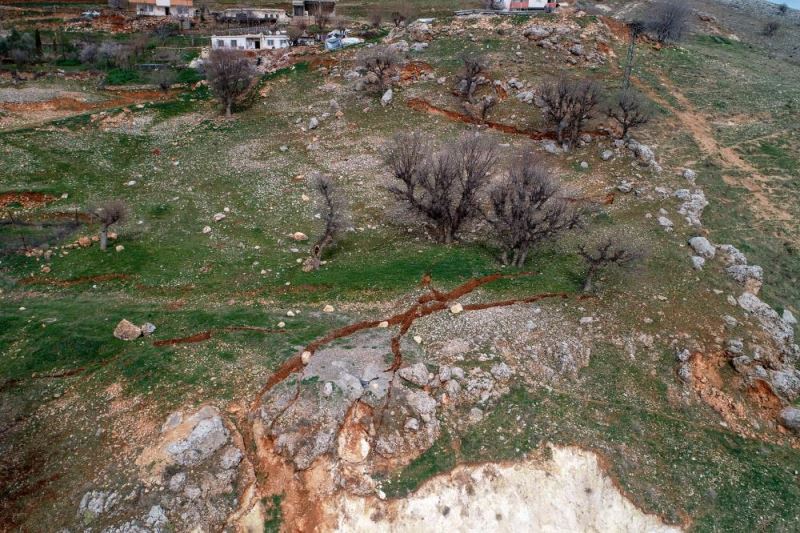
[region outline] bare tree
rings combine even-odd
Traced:
[[[298,44],[299,39],[303,36],[304,32],[303,28],[296,24],[292,24],[287,27],[286,32],[288,38],[293,46]]]
[[[682,0],[660,0],[649,9],[649,19],[647,22],[647,28],[651,32],[659,43],[674,42],[680,41],[688,30],[691,11],[690,4]]]
[[[386,162],[398,184],[389,187],[389,191],[425,222],[435,241],[443,243],[451,243],[458,238],[458,234],[465,224],[481,214],[480,197],[488,182],[489,176],[497,161],[495,144],[480,135],[466,135],[437,152],[432,150],[430,141],[417,134],[400,134],[393,139],[387,150]]]
[[[151,78],[153,84],[157,85],[163,92],[168,92],[176,80],[176,76],[175,71],[170,68],[162,68],[154,71]]]
[[[108,230],[113,225],[122,222],[126,219],[128,210],[125,203],[119,200],[113,200],[100,205],[92,210],[93,217],[101,224],[101,228],[99,236],[100,240],[100,249],[104,251],[107,249],[108,237]]]
[[[315,23],[321,32],[324,32],[330,24],[332,17],[331,13],[324,8],[322,2],[317,2],[315,10]]]
[[[399,0],[392,5],[391,8],[390,17],[395,26],[398,27],[405,23],[412,15],[411,9],[406,0]]]
[[[491,212],[486,216],[503,248],[501,258],[502,262],[519,268],[523,266],[530,251],[538,244],[578,225],[581,216],[574,203],[567,198],[567,193],[558,180],[547,167],[533,154],[526,153],[513,162],[506,177],[490,191]]]
[[[645,124],[650,120],[651,116],[650,112],[640,94],[630,89],[620,91],[615,97],[606,109],[606,115],[617,122],[622,129],[621,136],[622,139],[627,138],[630,129]]]
[[[375,5],[370,10],[368,14],[368,20],[371,27],[376,28],[380,28],[383,18],[383,12],[379,6]]]
[[[555,80],[550,80],[543,83],[540,87],[540,94],[545,104],[544,113],[546,121],[555,128],[558,141],[572,146],[578,138],[586,122],[593,117],[593,113],[600,101],[602,90],[598,83],[590,79],[580,80],[574,80],[563,76]]]
[[[325,249],[333,245],[347,223],[347,206],[344,197],[329,176],[319,175],[314,178],[314,187],[323,205],[323,218],[325,226],[322,236],[312,246],[309,257],[304,261],[303,271],[319,270],[321,259]]]
[[[579,245],[579,254],[585,261],[587,265],[583,288],[583,292],[591,292],[594,288],[594,282],[598,274],[603,270],[611,267],[624,268],[629,268],[645,258],[646,254],[644,249],[633,236],[625,232],[617,231],[606,231]]]
[[[206,75],[211,91],[223,105],[227,117],[231,116],[233,103],[248,90],[255,77],[255,70],[247,58],[235,50],[223,49],[216,49],[211,52],[205,65]]]
[[[768,21],[764,26],[762,30],[762,35],[767,37],[771,37],[775,35],[780,28],[780,23],[776,21]]]
[[[483,76],[488,64],[485,56],[481,54],[471,53],[462,53],[459,58],[462,63],[462,72],[458,77],[456,91],[462,98],[471,103],[474,103],[474,94],[478,86],[480,78]]]
[[[388,86],[387,82],[390,73],[400,61],[400,57],[395,49],[387,46],[375,46],[373,47],[364,49],[359,55],[357,59],[357,64],[373,74],[375,79],[374,82],[380,91],[384,91]]]

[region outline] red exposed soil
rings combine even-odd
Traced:
[[[421,76],[433,71],[433,67],[427,63],[419,61],[411,61],[404,65],[400,72],[400,78],[401,82],[407,82],[414,81],[420,78]]]
[[[419,98],[411,98],[406,101],[406,105],[410,108],[419,111],[426,112],[433,115],[442,116],[452,120],[469,124],[480,125],[505,133],[515,135],[522,135],[530,138],[534,140],[556,140],[556,136],[555,132],[535,130],[531,131],[525,131],[510,125],[489,121],[483,121],[466,114],[435,106],[423,99]],[[604,132],[597,131],[585,132],[595,136],[605,136]]]
[[[55,200],[57,198],[53,195],[37,192],[7,192],[5,193],[0,193],[0,208],[4,208],[11,204],[18,203],[24,208],[32,208],[42,206]]]
[[[273,329],[250,326],[230,326],[228,327],[220,328],[208,330],[185,337],[175,338],[156,341],[152,345],[158,347],[201,342],[210,339],[217,333],[223,332],[246,331],[253,331],[265,333],[285,333],[286,329]]]
[[[46,285],[64,287],[69,287],[81,284],[95,282],[100,282],[129,279],[131,276],[127,274],[112,273],[90,276],[85,276],[64,280],[52,279],[39,276],[34,276],[20,280],[20,284],[25,285]]]

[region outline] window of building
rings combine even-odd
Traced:
[[[234,39],[233,38],[230,42],[230,46],[233,48],[237,48],[237,41]]]
[[[274,40],[270,39],[268,39],[267,42],[268,47],[273,47],[274,45]]]
[[[224,40],[222,39],[218,39],[217,42],[217,47],[220,48],[224,48]]]

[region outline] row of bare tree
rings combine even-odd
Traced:
[[[496,144],[480,134],[467,134],[438,150],[433,149],[431,140],[415,133],[400,133],[386,146],[385,161],[392,174],[393,182],[387,190],[411,216],[423,223],[434,240],[444,244],[458,242],[466,229],[482,223],[489,229],[493,245],[500,248],[500,259],[503,264],[521,268],[536,247],[584,224],[585,213],[579,200],[537,156],[529,152],[517,154],[503,170]],[[635,237],[625,230],[602,230],[594,232],[579,245],[577,252],[586,262],[585,291],[592,291],[595,278],[605,268],[612,265],[620,267],[632,266],[644,257],[644,250]],[[307,271],[319,268],[323,251],[335,242],[346,225],[347,204],[331,179],[323,176],[316,179],[315,186],[323,206],[324,232],[314,244],[304,266]],[[500,179],[492,181],[492,176],[502,168]]]

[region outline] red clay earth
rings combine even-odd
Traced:
[[[213,337],[215,333],[223,332],[244,331],[253,331],[265,333],[285,333],[286,329],[273,329],[250,326],[231,326],[223,328],[212,329],[201,332],[185,337],[161,340],[153,343],[156,347],[190,343],[196,343],[208,340]]]
[[[6,192],[4,193],[0,193],[0,208],[4,208],[14,203],[20,204],[24,209],[33,208],[42,206],[55,200],[56,196],[39,192]]]
[[[433,115],[443,116],[455,121],[477,125],[481,125],[509,134],[526,136],[534,140],[556,140],[556,136],[555,132],[535,130],[531,131],[525,131],[510,125],[489,121],[483,121],[465,114],[439,107],[432,104],[421,98],[411,98],[406,100],[406,104],[409,108],[419,111],[426,112]],[[605,136],[607,133],[600,131],[590,131],[589,134],[595,136]]]

